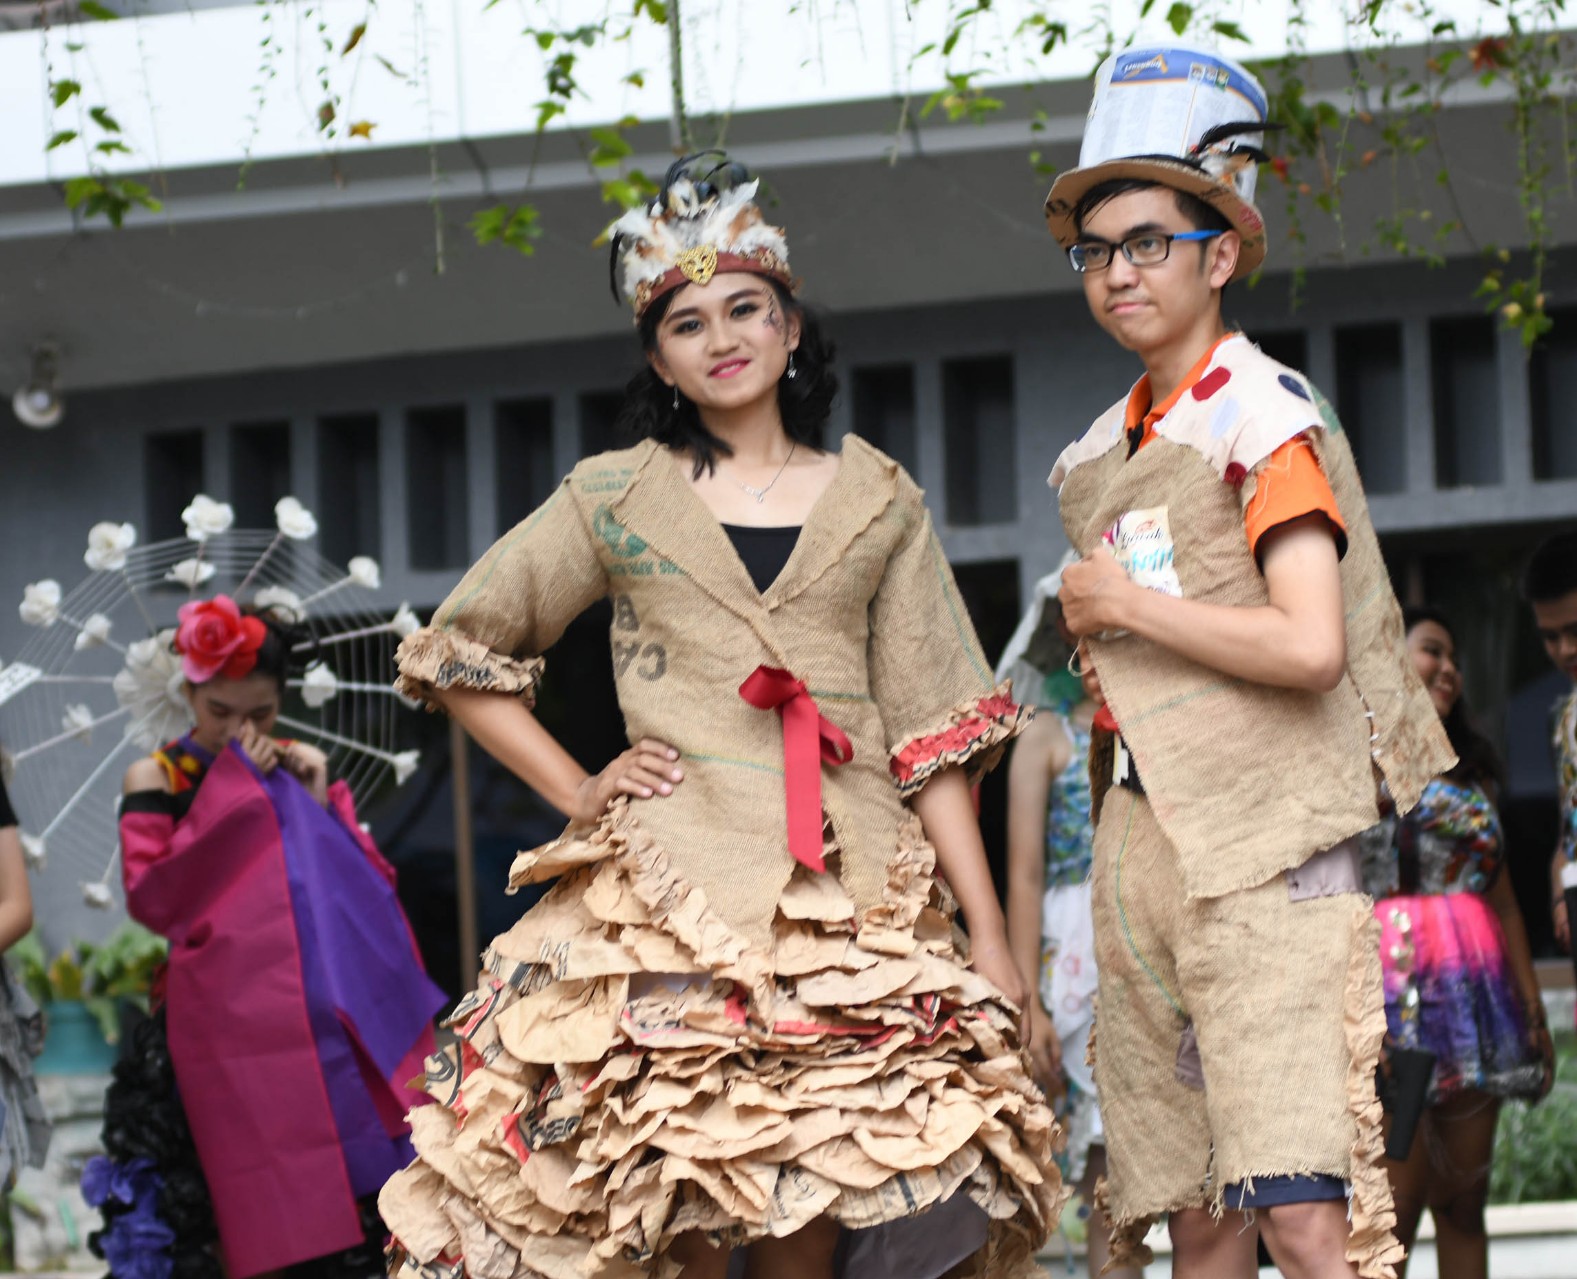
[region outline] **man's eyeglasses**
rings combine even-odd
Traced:
[[[1217,230],[1196,230],[1180,233],[1145,232],[1128,237],[1119,245],[1095,238],[1081,239],[1066,250],[1074,271],[1081,273],[1097,272],[1107,269],[1111,264],[1115,251],[1119,249],[1128,262],[1139,267],[1156,266],[1168,259],[1172,241],[1203,241],[1219,237],[1224,232]]]

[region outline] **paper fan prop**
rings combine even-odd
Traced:
[[[139,547],[132,524],[95,524],[84,557],[90,575],[67,593],[52,579],[27,585],[19,614],[37,632],[11,665],[0,667],[0,762],[22,823],[21,840],[32,869],[65,867],[79,882],[90,906],[112,907],[118,847],[117,814],[123,774],[133,760],[182,735],[192,724],[179,657],[172,647],[178,608],[192,599],[227,594],[243,607],[269,611],[302,631],[298,657],[309,664],[290,681],[275,732],[314,743],[327,753],[331,776],[346,781],[360,804],[389,779],[400,785],[417,769],[419,753],[395,745],[401,701],[391,686],[394,648],[420,622],[405,604],[390,618],[372,599],[381,579],[377,561],[359,556],[341,569],[306,544],[316,535],[316,519],[292,496],[279,500],[276,530],[235,530],[231,507],[200,495],[182,512],[188,536]]]

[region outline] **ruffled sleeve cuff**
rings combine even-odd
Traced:
[[[529,707],[534,704],[536,688],[545,663],[541,658],[514,659],[494,652],[481,643],[458,632],[425,627],[404,638],[394,656],[399,673],[394,686],[401,695],[427,703],[429,709],[437,709],[436,693],[457,687],[510,694],[520,697]]]
[[[998,761],[1007,742],[1025,727],[1034,713],[1032,709],[1013,702],[1010,683],[1004,682],[990,693],[956,706],[937,730],[913,738],[892,752],[889,767],[904,797],[917,793],[936,772],[954,765],[964,766],[971,785],[992,769]]]

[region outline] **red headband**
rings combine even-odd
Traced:
[[[684,251],[675,265],[654,281],[643,282],[636,288],[635,311],[637,321],[655,301],[687,283],[694,283],[705,286],[716,273],[747,273],[761,275],[775,280],[792,290],[794,282],[786,263],[770,250],[760,249],[741,254],[728,251],[717,251],[708,247]]]
[[[192,600],[180,608],[175,644],[186,678],[194,684],[201,684],[217,677],[241,679],[254,671],[260,649],[267,636],[267,628],[257,617],[243,616],[231,597],[219,595],[210,601]]]

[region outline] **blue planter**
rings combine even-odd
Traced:
[[[117,1048],[105,1041],[98,1022],[83,1003],[76,1001],[53,1001],[45,1005],[46,1033],[44,1050],[33,1063],[35,1074],[104,1074],[110,1071],[117,1059]]]

